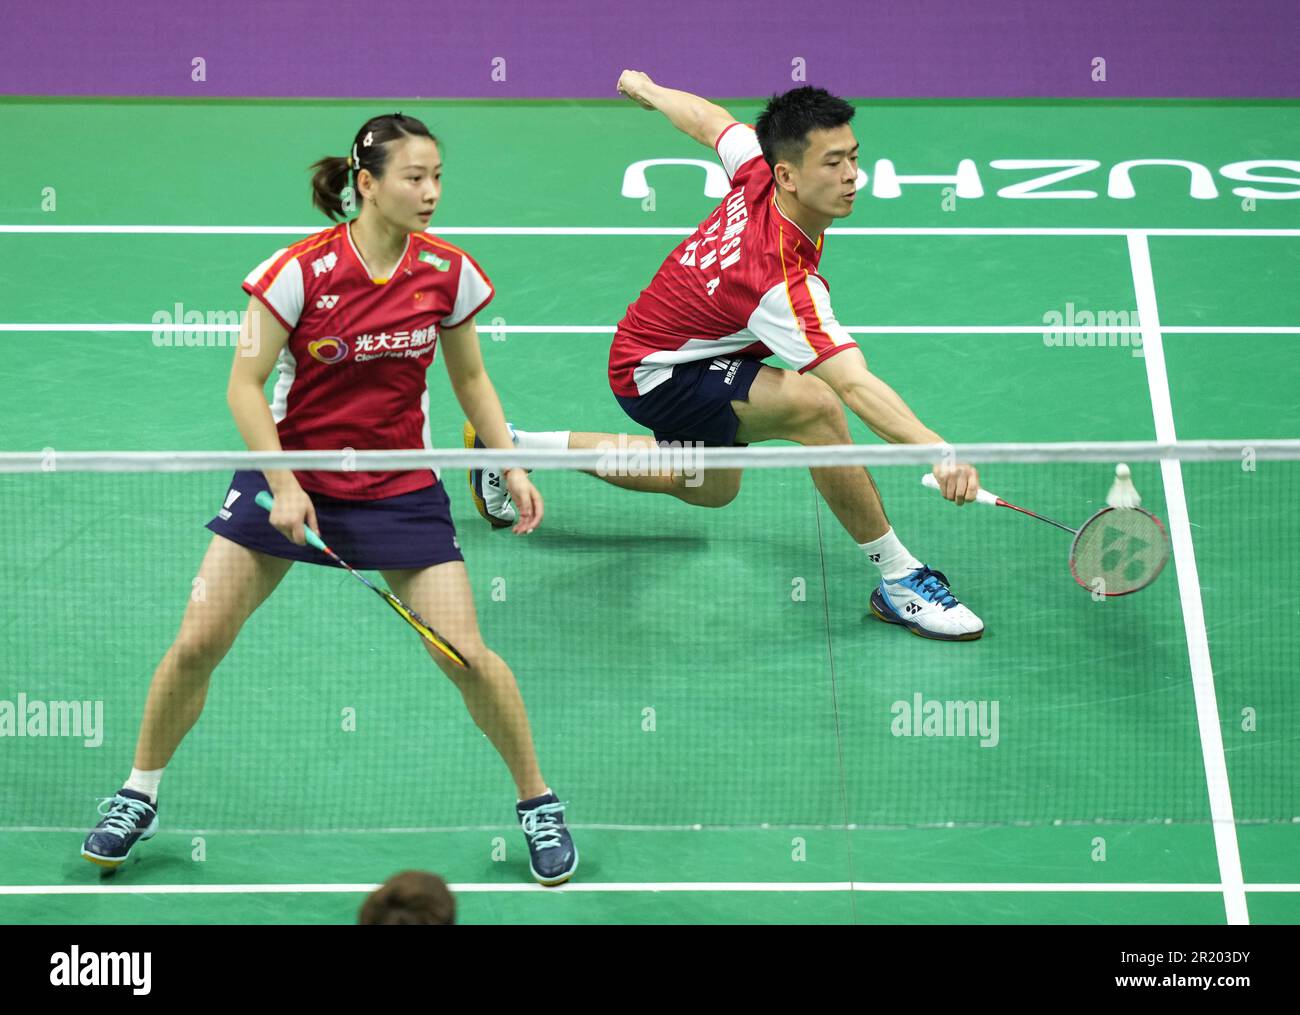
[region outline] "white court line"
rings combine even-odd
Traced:
[[[1142,334],[1142,326],[1097,325],[1042,325],[847,325],[844,330],[854,334],[1038,334],[1050,332],[1054,334]],[[175,333],[236,334],[241,327],[235,324],[52,323],[0,323],[0,332],[95,333]],[[615,325],[496,325],[486,321],[480,325],[481,330],[514,334],[612,334],[617,330]],[[1162,326],[1160,330],[1166,334],[1300,334],[1300,326],[1222,326]]]
[[[837,236],[1124,236],[1135,235],[1179,237],[1300,237],[1300,229],[1126,228],[1044,227],[835,227],[827,230],[828,235]],[[74,235],[95,234],[188,235],[311,235],[330,227],[321,225],[295,226],[128,225],[34,225],[0,224],[0,234]],[[434,236],[684,236],[694,233],[696,226],[675,227],[515,226],[448,226],[431,230]]]
[[[1249,919],[1215,689],[1198,574],[1180,460],[1162,460],[1161,465],[1183,617],[1217,853],[1228,923],[1247,924]],[[1175,441],[1176,437],[1149,247],[1146,236],[1130,235],[1127,241],[1139,314],[1142,323],[1144,359],[1158,441]]]
[[[955,893],[1226,893],[1228,886],[1212,883],[1154,883],[874,882],[848,882],[590,882],[576,882],[549,889],[533,883],[467,883],[448,886],[456,893],[499,893],[710,892],[822,893],[826,892]],[[378,888],[379,884],[302,884],[122,885],[38,885],[0,886],[0,896],[57,895],[249,894],[300,894],[367,893]],[[1263,884],[1235,887],[1253,892],[1300,893],[1300,884]]]

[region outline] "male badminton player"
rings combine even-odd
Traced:
[[[249,274],[243,286],[250,296],[245,333],[228,382],[228,403],[250,451],[431,448],[426,373],[440,343],[456,399],[489,448],[512,446],[499,401],[480,356],[475,316],[493,297],[493,287],[473,257],[425,232],[441,194],[442,162],[436,138],[415,118],[395,114],[373,117],[358,130],[349,158],[329,157],[314,164],[313,204],[338,224],[272,255]],[[84,842],[83,858],[113,868],[127,858],[136,842],[156,833],[159,784],[165,767],[202,710],[212,672],[232,646],[243,624],[276,587],[294,561],[327,564],[322,553],[305,544],[304,525],[312,526],[353,567],[379,570],[395,593],[457,647],[469,665],[462,668],[427,643],[432,660],[455,682],[471,715],[505,761],[518,790],[517,814],[526,835],[534,879],[547,886],[564,882],[575,872],[579,857],[565,824],[563,806],[541,776],[523,701],[509,666],[483,643],[445,489],[434,472],[268,472],[236,472],[219,514],[207,525],[214,533],[199,571],[207,598],[189,602],[177,637],[152,677],[133,767],[124,787],[99,807],[103,818]],[[524,470],[506,470],[503,481],[517,509],[516,533],[530,533],[542,520],[543,502]],[[349,184],[360,211],[348,222],[342,193]],[[280,373],[270,407],[262,388],[274,365]],[[358,594],[344,608],[373,610],[371,597]],[[268,489],[275,499],[270,516],[253,498]],[[408,637],[409,630],[394,622],[391,637]]]
[[[923,444],[942,442],[887,384],[869,371],[860,348],[834,317],[825,280],[817,272],[826,227],[851,213],[856,195],[858,143],[850,126],[855,108],[822,89],[801,87],[773,97],[757,120],[757,129],[736,122],[726,110],[692,94],[659,86],[643,73],[629,70],[620,76],[618,90],[647,109],[657,109],[692,139],[715,148],[733,187],[722,202],[669,256],[618,325],[608,363],[612,390],[629,417],[655,434],[621,438],[632,448],[664,441],[729,446],[779,439],[810,445],[849,444],[845,404],[886,442]],[[927,638],[954,641],[980,638],[983,622],[951,593],[946,577],[913,557],[890,525],[874,482],[862,467],[811,468],[817,490],[881,576],[869,599],[873,615]],[[670,494],[688,503],[719,508],[738,495],[740,470],[711,470],[700,485],[687,485],[682,475],[600,476],[624,488]],[[512,524],[519,513],[499,475],[486,469],[470,474],[479,513],[496,525]],[[511,428],[521,448],[600,448],[620,440],[614,434],[561,431],[529,432]],[[960,505],[974,500],[979,488],[975,468],[960,464],[934,469],[944,495]],[[761,360],[776,354],[794,369],[765,365]],[[466,425],[466,444],[475,444],[473,423]]]

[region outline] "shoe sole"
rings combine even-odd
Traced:
[[[474,470],[468,470],[467,474],[468,484],[476,509],[481,516],[495,528],[508,528],[513,524],[499,520],[495,518],[488,512],[485,500],[481,496],[476,488],[474,480]],[[466,449],[475,449],[476,433],[472,423],[467,420],[463,427],[463,442]]]
[[[132,852],[139,844],[152,838],[157,832],[157,821],[156,818],[152,826],[135,841],[124,856],[118,859],[105,857],[91,853],[83,848],[80,855],[84,859],[98,866],[111,870],[117,868],[129,858]]]
[[[569,871],[560,877],[555,879],[543,879],[532,867],[530,860],[530,871],[535,881],[540,885],[544,887],[556,887],[569,881],[576,872],[579,864],[579,854],[575,845],[573,864]]]
[[[903,627],[913,634],[926,640],[955,641],[968,641],[979,640],[983,633],[983,627],[979,631],[953,635],[947,635],[923,630],[919,626],[896,617],[887,615],[876,605],[873,592],[873,597],[870,603],[870,612],[878,619],[886,623]]]

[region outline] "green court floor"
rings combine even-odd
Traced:
[[[1064,534],[977,508],[955,509],[920,488],[914,466],[872,469],[900,536],[984,618],[989,633],[971,645],[930,644],[864,617],[872,574],[801,470],[751,470],[735,503],[717,512],[615,489],[584,475],[536,472],[547,520],[527,539],[489,530],[473,510],[461,473],[446,478],[485,637],[517,672],[547,778],[566,801],[583,861],[573,888],[547,892],[530,885],[506,771],[422,649],[336,573],[300,565],[253,619],[215,676],[204,716],[169,766],[161,800],[162,832],[110,879],[77,856],[96,803],[127,774],[150,674],[176,631],[228,473],[0,475],[0,699],[103,700],[102,744],[60,737],[0,739],[1,922],[352,922],[365,888],[408,866],[436,870],[458,887],[463,922],[1199,923],[1300,921],[1299,572],[1293,522],[1300,464],[1183,463],[1181,468],[1235,825],[1216,840],[1177,569],[1139,595],[1097,604],[1068,579]],[[960,157],[978,164],[985,196],[952,203],[937,185],[904,185],[901,199],[868,197],[840,227],[923,231],[830,233],[822,263],[839,319],[922,419],[953,443],[1155,440],[1150,350],[1128,332],[1113,347],[1054,346],[1037,330],[1052,312],[1135,313],[1140,296],[1129,230],[1149,253],[1176,437],[1233,440],[1300,437],[1300,201],[1241,200],[1219,168],[1245,159],[1288,158],[1300,136],[1300,105],[1278,103],[861,103],[855,124],[868,174],[886,157],[903,173],[953,173]],[[0,101],[0,130],[30,139],[0,201],[0,450],[243,450],[224,400],[232,347],[155,343],[155,315],[243,310],[242,277],[273,251],[326,224],[309,206],[306,165],[343,149],[377,103],[40,101]],[[650,112],[603,102],[398,102],[445,140],[445,195],[431,228],[476,256],[498,291],[478,320],[486,363],[511,421],[527,429],[631,430],[605,381],[608,346],[611,330],[670,249],[714,206],[695,167],[652,168],[653,207],[620,194],[625,167],[644,158],[713,158]],[[1108,465],[987,465],[984,485],[1052,516],[1081,521],[1105,499]],[[894,736],[892,707],[912,698],[998,702],[998,741]],[[996,193],[1021,177],[993,160],[1094,158],[1101,167],[1056,189],[1092,188],[1095,200],[1014,200]],[[1136,167],[1133,200],[1105,196],[1116,163],[1157,158],[1190,160],[1212,171],[1218,197],[1191,198],[1186,168]],[[439,357],[429,375],[434,445],[458,447],[462,418]],[[1161,465],[1134,464],[1134,478],[1152,512],[1170,514]],[[1239,852],[1244,891],[1223,890],[1226,837]],[[747,99],[727,106],[748,121],[759,107]],[[877,440],[852,418],[855,441]]]

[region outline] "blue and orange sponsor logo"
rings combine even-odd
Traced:
[[[314,359],[326,364],[333,364],[339,362],[348,356],[349,348],[347,344],[341,337],[327,337],[308,342],[308,352]]]

